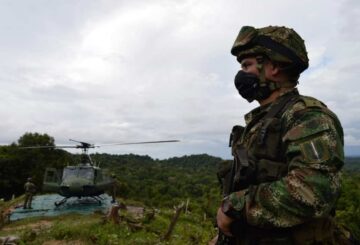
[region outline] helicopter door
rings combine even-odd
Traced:
[[[44,176],[43,187],[43,191],[50,192],[56,192],[59,190],[59,186],[61,181],[61,172],[58,170],[54,168],[46,168]]]

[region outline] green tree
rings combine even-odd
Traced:
[[[342,183],[342,192],[337,204],[336,217],[339,223],[349,228],[357,239],[360,239],[360,179],[360,173],[353,173],[351,174],[345,174]]]
[[[45,133],[46,134],[32,133],[28,132],[26,133],[18,139],[18,146],[21,147],[41,146],[55,146],[54,142],[55,142],[54,138]]]
[[[40,146],[48,146],[52,147],[55,146],[54,142],[54,138],[47,134],[31,133],[26,133],[20,137],[17,144],[15,143],[9,146],[4,146],[0,148],[0,162],[2,170],[0,173],[0,197],[9,198],[14,194],[17,196],[23,193],[23,187],[24,183],[28,177],[32,177],[39,190],[41,188],[44,172],[46,167],[51,167],[60,168],[66,165],[71,159],[71,154],[59,149],[51,148],[23,148],[21,147]]]

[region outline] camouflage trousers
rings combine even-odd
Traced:
[[[28,209],[32,208],[31,205],[32,205],[33,193],[28,192],[26,193],[25,194],[25,199],[23,207],[24,209]]]

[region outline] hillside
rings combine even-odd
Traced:
[[[208,208],[207,206],[209,202],[217,202],[220,198],[220,189],[216,175],[217,170],[222,160],[218,158],[207,155],[198,155],[186,156],[178,158],[172,158],[165,160],[154,160],[147,156],[125,155],[120,155],[96,154],[91,156],[95,161],[100,162],[104,168],[109,168],[116,175],[119,182],[119,187],[122,198],[123,197],[141,201],[150,206],[162,206],[171,207],[179,202],[188,198],[194,199],[198,201],[200,206],[197,208],[205,210],[209,215],[216,211]]]
[[[165,160],[152,159],[151,157],[130,154],[122,155],[100,154],[92,154],[91,157],[105,169],[112,173],[116,174],[118,182],[118,199],[127,204],[135,203],[147,210],[157,210],[153,220],[136,221],[141,224],[141,228],[131,228],[131,216],[118,225],[103,222],[103,214],[94,214],[90,216],[70,215],[53,218],[37,218],[15,222],[7,225],[0,231],[0,235],[16,234],[27,241],[25,244],[48,244],[43,241],[55,240],[53,244],[64,244],[57,241],[74,241],[74,244],[112,244],[101,241],[114,241],[114,244],[160,244],[160,239],[168,227],[173,211],[173,207],[189,200],[188,213],[181,215],[173,235],[171,244],[201,244],[208,240],[215,234],[214,225],[215,213],[221,199],[220,189],[216,174],[220,164],[224,163],[223,159],[204,154],[170,158]],[[18,196],[23,193],[24,180],[28,176],[34,176],[37,185],[41,186],[44,171],[46,167],[62,168],[65,164],[76,164],[79,160],[79,155],[70,154],[61,150],[37,149],[29,151],[21,151],[14,146],[0,147],[0,163],[2,167],[0,174],[0,197]],[[336,216],[337,221],[350,227],[356,236],[360,238],[360,212],[359,208],[360,198],[360,157],[346,158],[342,193],[337,205]],[[40,224],[40,228],[32,232],[32,224]],[[6,202],[1,204],[1,211],[5,210],[9,204]]]
[[[145,215],[140,221],[123,211],[119,211],[122,219],[119,225],[111,222],[104,222],[104,214],[97,213],[89,216],[75,215],[68,215],[50,218],[33,218],[6,224],[0,232],[0,236],[18,235],[25,244],[147,244],[204,244],[215,236],[214,221],[215,213],[221,199],[220,190],[216,177],[216,171],[221,159],[205,155],[186,156],[179,158],[174,158],[161,161],[152,159],[148,156],[96,154],[91,156],[96,162],[100,162],[102,167],[116,174],[119,184],[119,195],[118,200],[126,204],[130,204],[145,208],[145,210],[155,210],[154,219],[148,220]],[[170,221],[174,214],[174,206],[188,202],[187,213],[182,212],[171,237],[170,242],[161,241],[169,226]],[[79,156],[73,155],[75,160]]]
[[[94,213],[90,215],[71,214],[55,217],[40,217],[21,220],[4,225],[0,231],[0,239],[4,240],[5,237],[17,237],[17,244],[35,245],[39,244],[48,245],[62,245],[69,244],[78,245],[97,244],[101,245],[138,244],[176,244],[180,245],[185,244],[206,244],[216,233],[211,219],[197,213],[189,211],[182,211],[176,224],[174,229],[168,239],[164,240],[165,235],[169,228],[170,223],[174,216],[174,209],[152,209],[141,204],[132,202],[128,200],[126,203],[136,204],[138,208],[144,208],[141,215],[136,214],[128,210],[120,209],[119,222],[118,224],[104,214],[100,213]]]
[[[346,171],[353,172],[360,172],[360,157],[346,157],[345,162],[344,168]]]

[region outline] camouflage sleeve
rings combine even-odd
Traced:
[[[289,120],[285,120],[286,129],[283,138],[283,142],[286,147],[285,152],[289,165],[288,174],[278,181],[265,183],[250,187],[245,195],[231,194],[227,200],[234,209],[245,214],[248,223],[255,226],[264,227],[290,227],[304,222],[312,218],[323,217],[328,215],[334,207],[336,201],[339,195],[340,184],[339,183],[339,171],[343,165],[344,156],[343,149],[343,135],[341,126],[335,115],[331,114],[319,109],[312,109],[304,108],[298,111],[304,112],[297,120],[293,120],[293,115],[287,115]],[[297,105],[301,107],[304,105]]]

